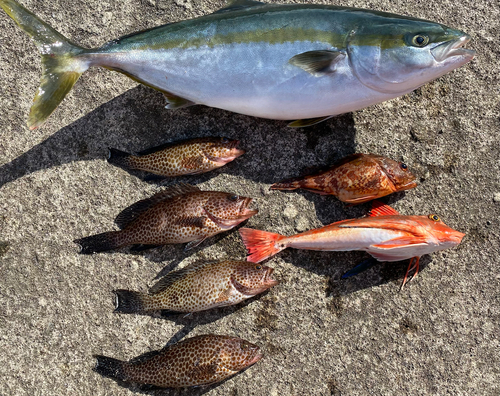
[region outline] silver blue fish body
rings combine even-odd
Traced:
[[[339,114],[352,111],[402,95],[464,64],[473,58],[474,51],[462,48],[470,39],[465,33],[433,22],[374,11],[332,6],[299,4],[277,5],[254,2],[238,2],[207,16],[165,25],[114,40],[97,49],[85,49],[75,46],[68,56],[61,56],[60,69],[81,74],[90,66],[101,66],[124,73],[134,79],[165,93],[171,108],[200,104],[254,116],[273,119],[316,119],[294,125],[302,126]],[[37,106],[36,98],[29,124],[36,127],[51,114],[41,106]],[[0,0],[0,6],[16,10],[9,14],[26,30],[16,15],[26,10],[12,0]],[[60,47],[48,42],[43,48],[57,57]],[[43,94],[37,98],[43,102]]]

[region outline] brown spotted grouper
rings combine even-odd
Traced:
[[[239,141],[230,139],[223,137],[206,137],[175,142],[149,149],[134,155],[112,148],[109,149],[109,153],[108,162],[126,169],[140,170],[152,173],[161,176],[172,177],[184,175],[194,175],[204,173],[219,168],[245,153],[245,151],[237,148]]]
[[[75,240],[81,247],[80,253],[84,254],[112,250],[131,245],[151,245],[155,246],[188,242],[186,249],[196,246],[209,237],[231,229],[257,213],[257,210],[247,209],[252,199],[225,192],[207,191],[202,191],[197,187],[186,184],[179,184],[158,193],[147,199],[138,202],[125,210],[117,217],[116,221],[123,229],[119,231],[111,231]]]
[[[178,312],[195,312],[220,307],[238,304],[244,300],[263,292],[279,283],[271,277],[274,269],[260,264],[249,263],[245,261],[226,260],[218,262],[200,262],[191,264],[184,268],[170,273],[162,279],[150,290],[150,294],[124,290],[116,290],[116,307],[115,312],[134,313],[161,310],[166,310]]]
[[[97,363],[93,370],[101,375],[122,381],[168,388],[169,387],[188,387],[212,384],[223,380],[256,363],[263,357],[258,346],[236,337],[217,335],[202,335],[185,340],[156,352],[149,353],[142,358],[140,357],[127,362],[108,357],[96,355]]]
[[[378,155],[368,154],[354,154],[344,158],[328,170],[317,174],[286,180],[272,185],[270,189],[285,190],[305,189],[323,195],[334,195],[344,202],[358,204],[385,196],[395,192],[406,190],[416,187],[415,177],[408,169],[407,165]]]

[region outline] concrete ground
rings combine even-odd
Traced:
[[[500,395],[500,297],[499,288],[500,216],[499,1],[486,0],[334,1],[330,4],[371,8],[433,20],[465,31],[473,37],[468,47],[477,50],[478,56],[467,65],[403,97],[302,130],[288,129],[285,122],[259,119],[204,107],[173,111],[164,110],[164,96],[117,73],[95,68],[86,73],[44,127],[30,132],[25,125],[40,74],[40,59],[32,42],[0,11],[0,351],[0,395],[130,395],[136,393],[175,395]],[[401,293],[398,289],[408,262],[379,265],[349,280],[340,281],[339,276],[365,258],[365,254],[288,250],[269,261],[282,283],[262,296],[240,306],[183,317],[169,318],[113,314],[113,288],[147,290],[158,274],[199,259],[243,258],[246,254],[237,232],[224,233],[186,254],[179,245],[133,254],[125,251],[89,256],[78,255],[73,239],[111,229],[114,217],[124,208],[161,188],[106,163],[107,146],[135,152],[173,139],[221,134],[239,140],[248,153],[220,170],[201,176],[179,179],[206,188],[255,197],[260,213],[246,225],[289,235],[335,221],[364,215],[369,206],[348,207],[334,198],[309,193],[269,191],[270,183],[302,173],[307,168],[326,165],[353,152],[373,152],[406,162],[419,179],[419,188],[387,199],[402,215],[438,213],[448,225],[467,234],[459,247],[422,258],[425,268]],[[93,373],[93,353],[128,359],[163,346],[169,341],[206,333],[237,335],[261,346],[267,356],[255,366],[222,384],[205,389],[157,392],[124,386]],[[221,7],[222,1],[176,0],[87,0],[83,2],[24,0],[24,5],[75,42],[92,48],[126,33],[209,13]]]

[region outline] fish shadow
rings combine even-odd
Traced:
[[[343,115],[309,128],[292,129],[287,127],[287,122],[255,118],[204,106],[194,106],[173,111],[164,109],[165,100],[162,94],[144,86],[140,85],[101,105],[69,125],[64,127],[20,156],[0,167],[0,186],[39,171],[78,161],[89,161],[108,158],[108,146],[129,152],[135,152],[176,140],[207,136],[224,136],[242,141],[239,146],[247,151],[245,155],[217,170],[205,174],[188,177],[163,179],[148,181],[157,184],[181,181],[197,184],[222,173],[227,173],[266,183],[276,182],[285,176],[285,169],[296,170],[293,166],[298,162],[309,163],[309,156],[328,157],[334,151],[336,157],[353,153],[355,128],[352,114]],[[143,179],[145,174],[132,172]]]

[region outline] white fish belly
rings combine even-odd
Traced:
[[[330,251],[341,251],[364,250],[368,250],[370,246],[382,243],[387,241],[405,235],[401,232],[371,228],[337,228],[331,231],[326,231],[322,233],[313,233],[300,236],[291,237],[283,241],[288,247],[299,249]]]
[[[259,117],[277,119],[294,119],[311,118],[339,114],[356,110],[401,95],[380,93],[365,86],[354,76],[349,65],[348,56],[338,63],[334,72],[321,76],[314,76],[300,68],[289,64],[290,58],[303,52],[315,50],[336,50],[320,42],[294,42],[279,44],[262,43],[226,44],[212,47],[204,46],[189,49],[147,50],[134,51],[120,54],[101,54],[99,64],[116,67],[126,71],[151,85],[189,100],[196,103]]]

